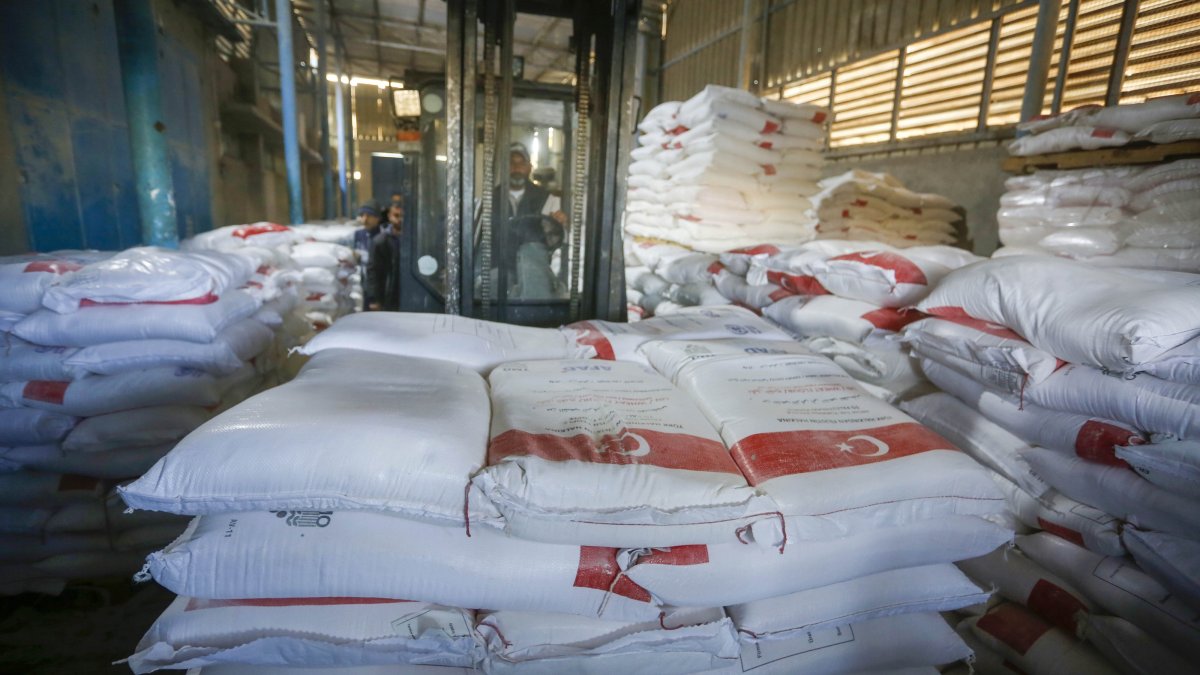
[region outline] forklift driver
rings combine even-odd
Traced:
[[[566,215],[561,209],[561,198],[551,194],[548,190],[530,181],[530,175],[533,169],[527,149],[520,143],[513,143],[510,147],[509,179],[507,193],[508,199],[502,202],[502,214],[501,223],[515,217],[538,215],[549,216],[561,224],[566,224]],[[504,190],[498,189],[499,194],[504,194]]]

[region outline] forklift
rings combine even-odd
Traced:
[[[556,326],[585,319],[626,320],[623,249],[619,223],[625,200],[624,181],[642,101],[641,90],[647,40],[641,0],[578,2],[570,0],[447,0],[448,21],[446,73],[408,83],[420,93],[419,150],[412,158],[412,179],[401,254],[401,311],[443,312],[487,320],[533,326]],[[575,79],[574,86],[524,80],[521,61],[513,56],[513,28],[518,12],[571,20]],[[509,207],[510,167],[514,149],[536,165],[530,177],[539,190],[548,190],[561,206],[548,223],[540,214],[513,216]],[[539,272],[544,284],[521,284],[528,270]]]

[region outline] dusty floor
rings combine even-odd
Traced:
[[[0,598],[0,673],[28,675],[67,675],[114,674],[129,675],[131,671],[124,665],[112,665],[113,661],[128,657],[146,630],[173,599],[173,594],[154,583],[134,584],[124,578],[109,581],[69,586],[59,597],[26,594],[21,596]]]

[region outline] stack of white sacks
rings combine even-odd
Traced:
[[[1088,105],[1058,115],[1040,116],[1019,125],[1018,129],[1030,133],[1008,145],[1010,154],[1018,156],[1030,156],[1072,151],[1119,147],[1132,143],[1145,142],[1161,144],[1200,139],[1200,92],[1151,99],[1141,103],[1110,106]]]
[[[525,673],[754,673],[935,672],[933,666],[967,658],[971,652],[937,612],[978,604],[989,595],[949,563],[986,554],[1012,539],[1012,530],[983,518],[1003,512],[1005,498],[983,467],[936,434],[859,388],[842,370],[745,309],[691,308],[633,324],[588,321],[557,329],[524,328],[441,315],[366,313],[343,318],[303,347],[312,357],[296,379],[236,406],[191,434],[142,478],[121,492],[130,507],[199,516],[180,539],[149,557],[146,574],[181,596],[148,632],[130,662],[135,671],[235,663],[295,667],[406,664]]]
[[[1094,265],[1165,269],[1200,273],[1200,159],[1186,159],[1152,165],[1053,171],[1041,170],[1008,179],[998,215],[999,231],[1005,254],[1041,252],[1079,259]]]
[[[628,235],[677,243],[690,249],[712,253],[764,242],[795,244],[814,238],[817,229],[809,198],[817,193],[822,163],[821,151],[826,141],[828,111],[820,107],[763,99],[743,90],[710,85],[686,102],[666,102],[651,110],[639,125],[639,148],[634,150],[629,172],[624,230]]]
[[[818,238],[829,239],[876,241],[896,247],[923,245],[954,245],[958,240],[956,225],[963,219],[954,209],[958,207],[953,201],[941,195],[915,192],[904,187],[902,183],[890,174],[853,170],[819,181],[821,191],[812,198],[818,225]]]
[[[629,320],[634,321],[653,316],[667,316],[684,307],[697,306],[726,305],[731,303],[714,285],[713,269],[718,262],[718,255],[696,252],[671,244],[625,240],[625,261],[626,297],[629,309]]]
[[[274,383],[274,332],[255,318],[260,302],[249,290],[263,258],[252,254],[182,253],[150,248],[137,248],[114,254],[36,255],[0,266],[5,282],[4,309],[24,316],[7,327],[0,352],[0,472],[0,533],[0,563],[5,592],[59,589],[64,581],[126,572],[145,551],[154,549],[177,535],[184,523],[150,515],[127,516],[105,495],[113,482],[138,476],[168,452],[175,443],[220,410]]]
[[[1017,538],[1017,551],[1003,551],[961,565],[977,582],[996,587],[1007,602],[959,626],[975,646],[977,663],[1011,663],[1028,673],[1101,672],[1180,673],[1193,671],[1192,659],[1200,650],[1200,277],[1185,274],[1122,269],[1099,270],[1081,263],[1030,256],[997,258],[949,274],[918,307],[932,317],[908,326],[903,333],[928,378],[944,391],[906,401],[900,406],[993,469],[1013,512],[1029,534]]]
[[[228,226],[199,235],[183,243],[184,250],[235,252],[241,250],[253,250],[257,255],[270,256],[270,261],[259,278],[265,305],[285,323],[283,330],[294,346],[304,341],[313,331],[325,328],[338,318],[362,307],[362,281],[351,244],[356,226],[352,224],[315,224],[291,226],[262,222],[250,225]],[[296,310],[308,325],[307,329],[287,320]],[[294,287],[297,293],[282,291]]]

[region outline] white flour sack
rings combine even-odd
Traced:
[[[1179,653],[1192,655],[1200,653],[1200,618],[1196,611],[1126,559],[1101,556],[1047,533],[1018,537],[1017,544],[1024,553],[1050,571],[1070,583],[1110,613],[1126,619],[1148,632]]]
[[[471,667],[483,656],[473,633],[474,612],[418,602],[372,598],[317,597],[313,598],[211,600],[180,596],[168,607],[139,642],[136,653],[127,660],[134,673],[148,673],[162,668],[183,669],[223,663],[305,667],[387,664],[418,664]]]
[[[1141,530],[1135,527],[1126,527],[1123,531],[1123,540],[1134,559],[1141,568],[1193,607],[1200,607],[1200,542],[1161,533]]]
[[[1093,603],[1063,580],[1043,568],[1012,547],[1003,547],[985,556],[958,562],[958,567],[983,586],[994,589],[1004,598],[1020,604],[1063,630],[1069,635],[1081,637],[1087,621],[1096,609]]]
[[[388,354],[450,361],[485,374],[500,363],[517,360],[542,359],[587,358],[590,352],[556,330],[517,326],[442,314],[383,312],[368,312],[349,315],[338,320],[334,325],[318,334],[299,350],[310,356],[329,349],[353,349]]]
[[[1041,497],[1052,488],[1035,473],[1020,453],[1029,445],[949,394],[937,392],[902,402],[898,406],[918,421],[950,440],[957,447],[1019,486],[1022,490],[1036,497]]]
[[[59,442],[76,426],[77,418],[50,411],[21,407],[19,408],[0,408],[0,447],[8,447],[26,445],[36,445]]]
[[[71,430],[62,443],[63,450],[70,453],[102,452],[121,448],[163,444],[177,441],[210,419],[212,415],[206,407],[165,405],[140,408],[91,417],[83,420]]]
[[[57,446],[29,446],[13,448],[2,451],[1,459],[27,468],[62,474],[74,474],[113,479],[123,479],[142,474],[170,450],[171,444],[144,447],[129,447],[98,453],[65,453]]]
[[[1126,463],[1148,481],[1165,490],[1193,500],[1200,500],[1200,441],[1180,441],[1165,437],[1153,439],[1153,443],[1127,445],[1116,448],[1115,456]]]
[[[561,329],[581,346],[592,347],[597,359],[645,361],[637,351],[642,344],[651,340],[710,340],[726,338],[747,338],[765,341],[792,341],[791,337],[748,310],[739,306],[685,308],[668,316],[658,316],[632,324],[602,321],[583,321],[567,325]]]
[[[1123,555],[1125,551],[1120,534],[1122,524],[1113,516],[1054,491],[1047,493],[1039,500],[1025,492],[1012,483],[998,476],[993,477],[1005,494],[1009,509],[1022,523],[1030,528],[1044,530],[1094,551],[1107,555]]]
[[[690,363],[723,357],[738,356],[746,358],[764,355],[813,355],[809,348],[795,341],[782,341],[766,342],[758,340],[742,338],[729,338],[716,340],[692,341],[657,340],[645,343],[639,350],[642,355],[657,372],[674,382],[680,371]]]
[[[529,361],[500,365],[490,375],[492,414],[488,466],[472,478],[472,484],[504,517],[506,529],[521,538],[553,542],[625,547],[657,546],[735,541],[735,531],[756,519],[779,516],[774,503],[749,486],[718,435],[688,398],[650,368],[636,363],[584,361]]]
[[[481,612],[475,630],[488,648],[488,659],[483,665],[484,672],[491,673],[606,675],[617,673],[656,675],[689,675],[732,664],[741,652],[732,622],[718,609],[676,609],[653,621],[631,623],[568,615],[509,611]]]
[[[229,374],[241,367],[243,363],[263,352],[272,342],[275,334],[263,324],[252,319],[242,319],[222,330],[213,342],[207,344],[180,340],[137,340],[109,343],[82,348],[63,362],[78,375],[94,374],[107,375],[166,366],[191,368],[219,375]]]
[[[433,521],[463,524],[465,489],[470,476],[482,466],[486,447],[489,406],[485,383],[475,372],[443,362],[337,349],[324,351],[311,358],[294,380],[250,398],[208,422],[179,443],[171,453],[137,481],[120,490],[123,498],[133,508],[197,514],[250,510],[375,508]],[[447,424],[447,411],[454,411],[454,424]]]
[[[648,592],[618,573],[616,549],[545,544],[515,539],[485,528],[472,529],[469,537],[461,527],[444,527],[370,511],[283,511],[222,514],[196,518],[179,539],[147,559],[152,578],[176,594],[218,599],[345,597],[410,599],[457,607],[478,606],[500,609],[555,612],[633,621],[658,620],[661,610]]]
[[[212,375],[190,368],[161,367],[106,376],[96,376],[70,381],[40,381],[13,382],[0,385],[0,405],[32,407],[82,417],[99,415],[156,405],[180,405],[213,406],[221,401],[220,383]]]
[[[1013,532],[977,517],[948,516],[821,541],[794,542],[782,551],[760,546],[748,546],[738,543],[707,546],[701,545],[627,551],[620,555],[626,576],[664,604],[680,606],[720,606],[737,605],[812,589],[895,569],[947,563],[983,555],[1012,541]]]
[[[1189,341],[1167,352],[1153,361],[1141,365],[1137,370],[1170,381],[1196,385],[1200,385],[1200,337]]]
[[[797,296],[783,298],[763,310],[768,317],[796,335],[808,337],[831,337],[854,343],[862,343],[875,331],[893,332],[902,329],[905,325],[925,318],[919,312],[880,306],[861,301],[831,295]]]
[[[1005,602],[991,609],[984,615],[967,619],[967,624],[977,638],[1022,672],[1032,675],[1119,675],[1103,658],[1084,642],[1054,626],[1029,610],[1011,602]]]
[[[0,503],[5,505],[22,504],[41,506],[53,506],[99,499],[106,491],[103,481],[88,477],[24,471],[0,472]]]
[[[1185,675],[1194,671],[1194,667],[1186,659],[1163,646],[1150,634],[1124,619],[1110,616],[1092,616],[1087,627],[1087,640],[1113,664],[1123,672],[1139,675]]]
[[[44,309],[31,314],[14,326],[13,333],[24,340],[41,345],[57,345],[81,347],[121,341],[159,339],[210,343],[228,326],[253,314],[258,310],[258,302],[243,291],[229,291],[210,304],[176,305],[141,304],[88,307],[76,312],[60,314]]]
[[[801,340],[802,344],[816,353],[831,359],[849,375],[860,382],[881,387],[895,395],[902,394],[926,382],[918,363],[890,333],[877,332],[867,336],[861,345],[830,337],[812,337]]]
[[[46,289],[55,282],[81,268],[80,263],[65,259],[35,259],[0,263],[0,286],[5,290],[0,296],[0,310],[26,315],[39,309]]]
[[[941,389],[952,394],[1003,428],[1031,444],[1075,454],[1094,461],[1113,463],[1117,447],[1136,445],[1145,441],[1144,435],[1124,424],[1090,416],[1045,408],[1011,395],[1000,394],[986,389],[983,384],[945,365],[927,358],[921,360],[923,373]]]
[[[199,258],[191,254],[150,247],[139,247],[120,252],[106,260],[86,265],[46,290],[43,300],[43,306],[60,313],[67,313],[94,304],[159,303],[174,304],[207,304],[213,302],[225,288],[223,281],[214,275],[208,260]]]
[[[1021,453],[1039,475],[1065,495],[1096,507],[1137,526],[1195,538],[1200,530],[1200,503],[1160,489],[1127,468],[1102,465],[1041,448],[1031,448]]]
[[[1200,335],[1200,287],[1156,282],[1057,258],[1030,256],[1006,256],[952,271],[917,307],[922,311],[936,316],[957,317],[966,316],[1007,326],[1038,348],[1067,361],[1127,372]]]
[[[970,657],[971,651],[940,616],[933,612],[881,618],[809,631],[795,637],[777,640],[745,640],[738,664],[708,675],[732,675],[743,673],[758,675],[833,675],[845,673],[888,673],[894,675],[930,672],[918,667],[946,664]]]
[[[65,365],[65,360],[77,352],[77,348],[48,346],[31,343],[9,334],[0,337],[0,382],[28,380],[63,380],[72,379],[73,375],[70,369]]]
[[[798,637],[805,632],[894,615],[927,612],[950,611],[987,601],[991,593],[972,582],[950,563],[892,570],[787,595],[731,606],[728,611],[740,633],[759,640],[771,640]]]
[[[831,257],[816,265],[814,277],[832,294],[854,299],[885,307],[903,307],[912,305],[924,297],[935,284],[953,268],[928,256],[922,256],[913,252],[865,251]]]
[[[721,435],[747,480],[773,498],[787,519],[787,535],[801,539],[836,537],[848,533],[953,514],[983,515],[1003,510],[1003,499],[984,468],[940,436],[884,402],[864,392],[846,373],[824,357],[762,355],[747,359],[739,356],[699,358],[681,367],[673,379],[693,399]]]
[[[966,317],[928,318],[909,325],[904,330],[904,341],[917,347],[944,352],[993,368],[1028,376],[1031,381],[1038,382],[1045,379],[1065,363],[1052,355],[1035,347],[1005,326]]]

